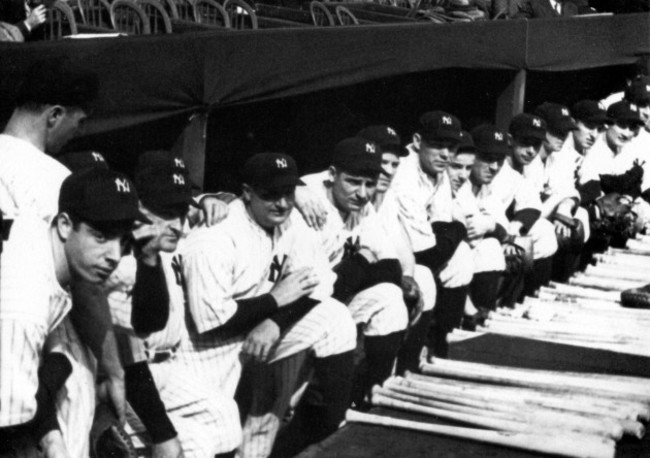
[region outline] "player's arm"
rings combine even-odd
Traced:
[[[132,293],[131,324],[136,335],[143,337],[161,330],[166,326],[169,316],[169,295],[160,257],[157,253],[155,256],[138,258],[135,282]]]
[[[72,371],[72,364],[64,354],[56,352],[52,352],[43,355],[42,359],[42,363],[38,371],[38,379],[39,383],[37,392],[35,396],[37,404],[37,409],[35,417],[32,421],[34,438],[41,444],[47,442],[49,433],[60,430],[60,428],[57,417],[56,398],[59,391],[65,383]]]
[[[456,220],[452,222],[434,222],[431,226],[431,231],[435,234],[436,244],[428,249],[415,252],[416,263],[421,264],[427,267],[433,272],[437,272],[449,261],[460,244],[467,236],[467,231],[464,225]]]

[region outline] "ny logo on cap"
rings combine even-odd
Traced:
[[[387,132],[389,135],[396,136],[397,134],[394,129],[390,128],[392,127],[387,127]]]
[[[638,108],[636,104],[630,104],[629,106],[631,110],[636,112],[637,110],[638,112]]]
[[[183,176],[180,174],[173,174],[173,181],[175,185],[185,185],[185,181]]]
[[[443,116],[442,119],[442,123],[446,125],[452,125],[452,121],[451,117],[447,116]]]
[[[174,165],[179,168],[185,168],[185,164],[183,160],[179,158],[174,158]]]
[[[99,162],[105,162],[104,158],[103,157],[100,153],[94,152],[92,152],[92,156],[94,161]]]
[[[375,145],[371,143],[366,143],[365,146],[366,152],[369,153],[374,153],[376,152]]]
[[[536,118],[535,117],[532,121],[533,126],[537,127],[541,127],[541,120]]]
[[[287,168],[288,166],[287,162],[285,158],[277,158],[276,161],[276,166],[279,168]]]
[[[568,116],[570,115],[568,109],[564,108],[561,109],[561,114],[564,116]]]
[[[646,85],[645,87],[647,92],[650,92],[650,85]]]
[[[129,182],[125,179],[116,178],[115,181],[116,188],[117,192],[126,193],[130,193],[130,187]]]
[[[503,134],[499,132],[495,132],[494,135],[495,140],[499,141],[503,141],[504,139],[504,138]]]

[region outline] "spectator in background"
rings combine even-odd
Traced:
[[[26,0],[4,0],[0,2],[0,21],[17,27],[20,37],[16,35],[12,28],[12,34],[13,40],[10,39],[6,41],[27,41],[31,34],[32,30],[38,27],[44,23],[46,19],[46,6],[41,4],[32,9]]]

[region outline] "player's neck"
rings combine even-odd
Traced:
[[[57,281],[62,288],[66,289],[70,283],[71,279],[70,267],[65,254],[64,244],[58,235],[57,229],[55,225],[50,226],[50,238],[55,274]]]
[[[40,125],[40,119],[35,117],[17,113],[14,113],[8,122],[3,133],[23,140],[33,145],[33,146],[41,151],[45,152],[45,136]]]
[[[384,200],[386,193],[386,191],[377,191],[375,194],[374,201],[373,199],[373,204],[376,210],[379,210]]]

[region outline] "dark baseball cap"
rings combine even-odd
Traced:
[[[473,140],[472,136],[466,129],[461,131],[460,141],[457,152],[459,153],[476,152],[476,147]]]
[[[475,148],[478,153],[489,154],[507,155],[510,151],[507,132],[489,124],[483,124],[473,129],[471,135],[474,141]]]
[[[182,170],[186,170],[186,166],[184,160],[176,156],[168,150],[151,150],[142,153],[138,156],[137,165],[137,170],[142,170],[149,167],[159,167],[165,169],[170,167]]]
[[[636,105],[626,100],[622,100],[611,105],[607,111],[607,115],[615,122],[627,122],[641,126],[645,123],[641,120],[638,108]]]
[[[613,121],[608,117],[606,112],[596,100],[581,100],[572,107],[572,113],[575,119],[584,122],[594,124],[601,124],[610,123]]]
[[[77,172],[97,167],[106,169],[109,168],[104,156],[100,153],[95,151],[77,151],[75,152],[71,152],[65,153],[57,157],[58,160],[72,172]]]
[[[403,157],[409,154],[408,150],[402,146],[401,139],[395,130],[389,126],[385,125],[373,125],[365,128],[358,132],[356,136],[373,142],[379,145],[382,152],[392,153],[398,156]]]
[[[633,104],[644,105],[650,103],[650,77],[643,75],[635,77],[625,91],[625,99]]]
[[[442,140],[450,140],[458,142],[460,141],[461,124],[458,118],[450,114],[443,111],[431,111],[423,114],[420,118],[420,127],[418,132],[424,142],[430,142]]]
[[[295,161],[291,156],[280,153],[273,153],[267,152],[256,154],[247,160],[241,172],[243,182],[254,187],[260,187],[266,189],[274,189],[287,186],[305,185],[300,179],[297,166]]]
[[[61,187],[59,197],[59,211],[71,213],[85,221],[99,223],[135,221],[151,222],[139,210],[138,195],[134,184],[124,174],[105,168],[94,167],[89,169],[73,173],[64,180]]]
[[[184,215],[190,205],[197,206],[192,197],[192,190],[190,181],[187,172],[182,169],[174,168],[169,164],[165,167],[161,166],[153,167],[144,167],[137,170],[135,176],[135,182],[140,201],[145,207],[155,213],[162,214],[179,212]]]
[[[544,140],[546,138],[547,124],[543,118],[539,116],[526,113],[521,113],[515,116],[514,116],[509,125],[509,132],[513,137],[522,138],[531,138],[540,140]]]
[[[578,129],[575,121],[571,116],[570,110],[565,106],[560,104],[548,102],[544,102],[534,110],[534,114],[537,115],[546,121],[548,131],[554,135],[563,136],[568,134],[572,130]]]
[[[354,174],[378,174],[383,172],[382,163],[381,149],[375,142],[359,137],[353,137],[342,140],[335,146],[332,161],[332,165],[343,171]]]
[[[19,107],[29,103],[34,103],[50,105],[60,105],[88,109],[97,96],[99,89],[99,81],[96,73],[84,67],[80,63],[64,57],[53,57],[40,60],[29,67],[21,85],[16,102]]]

